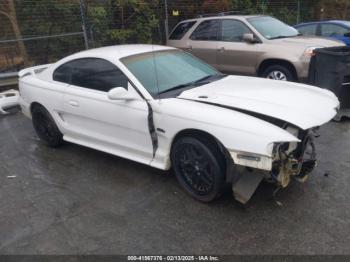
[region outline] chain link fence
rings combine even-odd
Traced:
[[[80,7],[80,3],[76,1],[62,0],[22,0],[18,1],[8,0],[0,0],[0,73],[16,71],[27,66],[52,62],[66,55],[80,50],[84,48],[84,42],[81,19]]]
[[[350,0],[330,0],[326,1],[318,0],[196,0],[192,1],[182,0],[48,0],[0,0],[0,76],[13,72],[32,65],[50,63],[75,52],[89,48],[126,43],[164,43],[167,35],[177,23],[182,20],[196,17],[202,14],[236,11],[237,13],[262,14],[272,15],[291,25],[301,22],[331,17],[346,19],[350,13]]]

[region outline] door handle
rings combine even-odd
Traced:
[[[77,101],[71,100],[69,102],[70,105],[75,107],[79,107],[79,103]]]
[[[224,47],[220,47],[219,49],[218,47],[218,51],[222,53],[226,50],[225,49]]]

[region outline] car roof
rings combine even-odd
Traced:
[[[348,27],[350,27],[350,22],[345,20],[329,20],[324,22],[329,22],[339,24],[344,25]]]
[[[211,16],[199,17],[191,19],[184,20],[179,23],[194,21],[200,21],[216,19],[246,19],[258,17],[270,17],[266,15],[218,15],[216,16]]]
[[[343,25],[347,27],[350,27],[350,22],[345,20],[323,20],[321,21],[315,21],[311,22],[301,23],[297,25],[296,26],[296,27],[301,26],[315,24],[324,24],[331,23],[336,24]]]
[[[172,47],[166,46],[146,44],[130,44],[126,45],[118,45],[85,50],[67,57],[67,60],[82,58],[88,57],[105,58],[121,59],[121,58],[139,54],[156,51],[166,50],[170,50],[177,49]]]

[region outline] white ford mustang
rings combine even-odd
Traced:
[[[313,137],[316,128],[331,120],[336,114],[339,102],[334,94],[326,90],[301,84],[248,77],[224,75],[187,53],[170,47],[147,45],[125,45],[100,48],[81,52],[65,58],[54,64],[34,67],[23,70],[19,73],[20,103],[23,113],[32,119],[34,128],[40,139],[50,146],[58,146],[65,140],[149,165],[164,170],[173,169],[180,184],[187,192],[200,201],[210,201],[218,197],[226,184],[231,184],[235,198],[242,203],[247,202],[262,179],[266,179],[281,187],[286,187],[292,177],[302,182],[316,165]]]

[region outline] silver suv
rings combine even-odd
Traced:
[[[229,15],[225,16],[206,17],[188,20],[179,23],[172,32],[167,42],[168,45],[185,50],[200,58],[213,66],[223,73],[259,76],[278,80],[299,81],[303,82],[308,78],[309,65],[311,56],[314,55],[314,49],[318,48],[345,45],[342,42],[318,37],[302,36],[297,30],[274,18],[269,16],[245,16]]]

